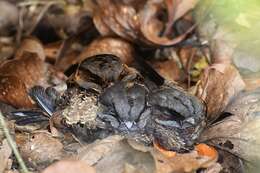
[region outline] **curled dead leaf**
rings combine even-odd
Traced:
[[[13,135],[15,130],[15,126],[14,122],[10,121],[6,121],[6,123],[10,133],[12,134],[10,135]],[[2,110],[4,109],[3,106],[6,107],[8,107],[6,104],[2,105],[2,103],[0,103],[0,109],[3,115],[5,115],[6,117],[8,116],[5,109],[4,111]],[[5,137],[5,135],[3,131],[4,130],[0,130],[0,142],[4,142],[3,141]]]
[[[121,141],[122,139],[122,137],[118,136],[112,136],[107,138],[102,140],[103,141],[98,141],[87,146],[79,149],[78,154],[78,158],[83,161],[90,165],[95,165],[101,158],[112,150],[114,145],[115,145]]]
[[[159,20],[157,19],[157,15],[162,8],[162,5],[163,1],[148,1],[143,9],[139,14],[140,21],[141,25],[140,30],[145,39],[146,39],[151,43],[155,45],[161,45],[168,46],[176,44],[182,41],[187,35],[193,31],[194,27],[194,26],[188,29],[185,33],[180,35],[175,38],[172,39],[165,36],[159,37],[161,36],[159,36],[161,32],[163,27],[163,23]]]
[[[193,9],[197,4],[200,1],[198,0],[184,0],[186,1],[175,0],[175,4],[176,2],[180,2],[177,4],[178,6],[176,9],[176,11],[174,15],[174,19],[172,20],[176,21],[177,20],[189,11]],[[170,0],[168,1],[173,1],[174,3],[174,0]],[[170,10],[169,7],[168,10]]]
[[[6,139],[3,141],[2,142],[2,146],[0,146],[0,171],[1,173],[5,171],[4,170],[7,168],[9,157],[11,156],[12,152],[12,151]]]
[[[5,61],[0,67],[1,84],[0,89],[1,87],[0,99],[5,103],[11,104],[17,108],[29,108],[33,107],[32,101],[29,98],[28,94],[28,90],[32,87],[36,85],[48,86],[53,84],[57,85],[66,79],[63,73],[60,73],[56,70],[50,65],[46,63],[41,59],[40,59],[38,54],[26,51],[24,51],[18,59],[14,59]]]
[[[205,70],[197,84],[197,91],[196,95],[200,98],[206,103],[207,107],[208,121],[213,121],[218,118],[220,114],[225,108],[231,99],[235,96],[242,90],[244,89],[245,85],[239,73],[235,67],[229,64],[219,64],[220,68],[224,71],[223,72],[219,71],[215,68],[213,68],[209,67],[209,68]]]
[[[179,57],[183,67],[186,68],[187,68],[187,66],[189,62],[189,60],[195,50],[194,48],[190,49],[192,48],[181,48],[178,53]],[[193,63],[192,61],[191,63]]]
[[[123,8],[124,7],[120,5],[123,3],[118,1],[113,3],[111,0],[101,0],[103,1],[99,1],[99,6],[103,9],[101,13],[101,14],[104,18],[106,16],[107,18],[102,21],[117,35],[128,40],[131,40],[131,33],[133,33],[130,29],[130,32],[127,32],[127,29],[122,26],[119,22],[116,17],[118,15],[118,11],[117,7]]]
[[[6,62],[0,66],[0,74],[5,75],[14,76],[18,78],[25,84],[27,88],[29,88],[44,81],[44,77],[48,69],[46,64],[42,60],[38,58],[37,54],[25,52],[23,55],[23,58],[16,59],[12,60]]]
[[[43,46],[41,42],[37,39],[33,37],[28,37],[30,38],[25,38],[22,42],[19,48],[16,52],[15,57],[17,59],[19,59],[23,57],[23,54],[27,53],[26,52],[38,54],[37,55],[43,62],[45,59],[45,54]]]
[[[58,160],[65,156],[63,148],[63,144],[56,138],[52,137],[48,132],[37,132],[27,136],[23,136],[19,138],[17,142],[19,147],[20,152],[24,160],[30,165],[37,168],[43,168],[45,167],[56,160]]]
[[[169,60],[159,61],[155,61],[151,62],[152,65],[155,70],[163,77],[169,81],[178,81],[180,78],[180,70],[175,60],[171,59]]]
[[[77,62],[77,58],[79,54],[78,53],[73,51],[74,52],[70,52],[68,53],[62,58],[58,61],[56,61],[55,67],[59,70],[64,72],[65,71],[72,65],[76,64]]]
[[[26,52],[23,54],[23,58],[15,59],[7,61],[0,66],[1,85],[1,89],[0,98],[2,102],[10,104],[17,108],[29,108],[33,107],[33,102],[30,100],[27,92],[29,88],[37,84],[42,84],[45,80],[45,75],[48,69],[46,64],[40,59],[38,57],[35,53],[30,53]]]
[[[50,43],[44,46],[44,52],[46,56],[46,58],[50,60],[51,61],[55,62],[56,59],[58,55],[60,47],[61,47],[62,43],[63,42],[57,41],[59,42]]]
[[[258,75],[254,76],[256,75],[248,75],[250,76],[243,77],[243,79],[245,83],[246,87],[245,90],[251,91],[249,90],[254,90],[260,87],[260,79]]]
[[[138,4],[134,1],[129,2],[105,0],[106,1],[97,1],[97,10],[95,10],[99,12],[94,13],[94,23],[97,28],[102,35],[105,36],[117,35],[127,40],[138,42],[142,42],[149,45],[153,45],[157,46],[160,45],[167,46],[176,44],[183,40],[189,33],[193,31],[194,27],[192,27],[185,32],[186,33],[180,35],[175,38],[169,38],[165,36],[160,36],[160,35],[165,25],[167,30],[172,27],[173,23],[182,16],[188,11],[194,7],[197,2],[196,0],[191,0],[187,3],[180,2],[175,0],[165,1],[164,0],[142,1]],[[164,10],[164,9],[168,9],[169,22],[165,22],[158,19],[158,14]]]
[[[206,156],[212,158],[212,159],[216,159],[218,158],[218,154],[216,150],[213,148],[205,144],[201,143],[202,144],[199,144],[195,146],[195,150],[199,153],[197,154],[201,156]]]
[[[60,173],[58,172],[66,173],[70,173],[74,172],[81,173],[94,173],[96,172],[94,168],[81,161],[77,160],[61,160],[51,165],[45,169],[42,173]]]
[[[173,151],[166,150],[162,147],[156,142],[154,142],[154,148],[159,151],[164,155],[165,155],[165,157],[171,158],[176,156],[177,153]]]
[[[79,59],[76,61],[80,62],[89,57],[100,54],[111,54],[116,56],[120,58],[122,62],[128,65],[133,61],[134,57],[134,50],[131,44],[126,41],[119,38],[105,37],[104,38],[100,38],[95,40],[89,45],[84,49],[77,59]]]
[[[259,88],[252,91],[243,92],[231,102],[225,110],[223,116],[227,118],[225,118],[219,122],[217,122],[204,131],[201,136],[201,141],[208,141],[208,143],[219,148],[221,150],[227,151],[226,155],[227,154],[233,154],[234,157],[238,159],[242,159],[246,165],[246,169],[248,169],[252,172],[259,170],[259,165],[260,157],[259,153],[260,143],[260,138],[259,134],[260,124],[259,112],[260,108],[260,92]],[[236,162],[242,164],[241,160]],[[239,165],[236,166],[239,167]]]
[[[0,75],[0,101],[11,105],[17,108],[30,108],[34,107],[33,104],[32,100],[29,97],[27,93],[27,89],[23,81],[19,78],[15,76],[8,76]]]
[[[88,164],[95,167],[97,172],[104,173],[112,173],[116,172],[119,173],[123,173],[129,171],[131,166],[131,170],[137,170],[141,173],[150,173],[154,171],[154,162],[152,156],[148,152],[144,152],[138,151],[134,149],[124,140],[122,136],[110,136],[106,138],[95,142],[83,147],[83,148],[79,149],[78,153],[79,153],[78,157],[83,161]]]
[[[93,17],[93,21],[100,34],[104,36],[104,35],[109,36],[114,35],[112,31],[109,28],[103,21],[102,18],[102,14],[100,10],[96,10]]]
[[[5,35],[9,35],[11,30],[10,28],[17,25],[18,24],[19,16],[19,11],[16,5],[12,3],[9,1],[0,1],[0,19],[1,23],[0,24],[0,28],[1,36]]]
[[[158,173],[161,172],[191,172],[192,170],[196,170],[200,168],[207,168],[211,166],[216,162],[218,158],[218,154],[216,150],[214,148],[209,146],[205,144],[199,144],[195,146],[195,150],[189,153],[182,154],[171,151],[166,150],[159,145],[159,144],[155,142],[154,147],[155,151],[151,151],[151,152],[154,157],[156,165],[157,171]]]
[[[215,164],[208,168],[203,171],[206,173],[221,173],[221,172],[223,169],[222,165],[218,163]]]
[[[198,170],[200,168],[207,168],[215,164],[217,160],[217,156],[211,157],[209,157],[205,155],[201,155],[201,150],[197,151],[195,150],[191,152],[187,153],[179,154],[181,153],[176,153],[173,157],[169,157],[168,152],[165,156],[165,152],[161,152],[161,150],[154,150],[150,152],[153,156],[155,161],[156,171],[156,172],[161,173],[161,172],[166,173],[179,172],[184,173],[188,172],[187,173]]]

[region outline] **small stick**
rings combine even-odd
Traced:
[[[4,117],[1,111],[0,112],[0,128],[3,129],[4,134],[8,142],[8,143],[12,150],[21,168],[21,172],[24,173],[29,173],[29,172],[19,152],[17,148],[17,146],[15,142],[12,138],[10,134],[9,130],[5,122]]]

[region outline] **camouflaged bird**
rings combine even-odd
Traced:
[[[151,145],[155,141],[168,150],[183,152],[191,150],[205,125],[205,119],[206,111],[205,106],[200,100],[173,84],[165,84],[152,89],[142,81],[139,73],[127,73],[129,68],[122,64],[119,58],[112,55],[99,55],[87,59],[82,65],[84,66],[83,71],[99,78],[104,82],[108,82],[107,87],[101,86],[101,93],[95,92],[89,88],[81,89],[70,88],[61,96],[49,93],[49,89],[45,89],[39,86],[32,88],[30,93],[32,97],[42,109],[46,111],[49,116],[57,115],[61,116],[65,126],[72,127],[74,132],[82,131],[78,135],[85,134],[86,141],[92,141],[88,138],[101,138],[113,134],[119,134],[127,138],[130,138],[147,145]],[[62,106],[58,106],[60,101],[67,103]],[[119,70],[119,72],[113,72],[113,70]],[[95,79],[90,82],[94,83]]]

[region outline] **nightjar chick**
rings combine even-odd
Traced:
[[[118,134],[128,138],[133,139],[146,145],[151,145],[154,141],[168,150],[183,152],[192,150],[205,125],[206,110],[205,106],[199,99],[185,91],[175,85],[164,84],[156,87],[150,87],[142,79],[144,78],[135,70],[127,67],[121,63],[120,59],[112,55],[98,55],[86,59],[81,65],[79,69],[85,76],[76,82],[77,86],[71,87],[61,96],[57,96],[58,94],[52,89],[47,89],[37,86],[31,89],[31,96],[36,103],[47,113],[49,117],[58,115],[65,126],[72,129],[76,136],[88,142],[114,134]],[[37,116],[34,116],[34,122],[37,121]]]
[[[163,86],[153,91],[149,91],[145,86],[139,84],[133,83],[120,82],[106,89],[100,96],[100,102],[103,106],[103,112],[98,114],[99,119],[104,122],[104,128],[112,129],[115,132],[134,139],[139,142],[143,142],[148,145],[155,141],[165,148],[171,150],[179,152],[191,151],[197,139],[205,126],[205,122],[206,110],[204,105],[200,100],[179,88],[174,86]]]

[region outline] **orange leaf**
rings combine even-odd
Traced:
[[[218,157],[218,153],[217,152],[214,148],[209,146],[205,144],[199,144],[195,146],[195,150],[197,151],[200,156],[205,156],[209,157],[213,159],[216,159]]]
[[[170,158],[175,157],[176,156],[176,152],[172,151],[166,150],[156,142],[154,142],[154,148],[160,152],[161,152],[161,155],[162,153],[165,157]]]

